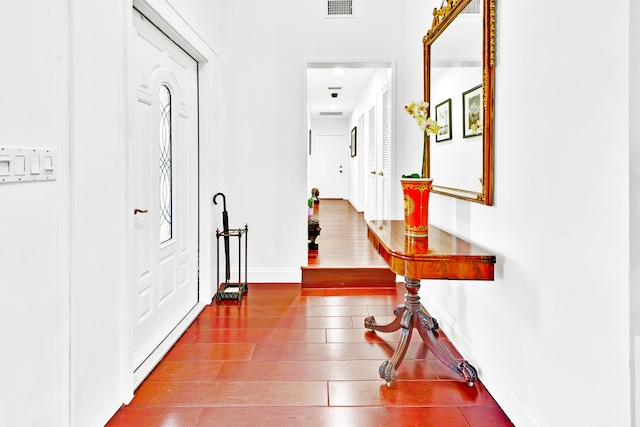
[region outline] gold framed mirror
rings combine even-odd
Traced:
[[[443,0],[441,7],[433,11],[432,27],[423,38],[424,52],[424,100],[429,102],[430,116],[437,120],[441,127],[438,135],[425,136],[425,157],[423,163],[423,176],[433,178],[432,192],[486,205],[493,205],[493,148],[495,33],[495,0]]]

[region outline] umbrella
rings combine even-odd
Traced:
[[[225,249],[226,273],[226,282],[228,282],[230,278],[230,268],[229,245],[229,234],[228,215],[226,207],[226,196],[222,193],[216,193],[213,198],[213,203],[217,205],[216,199],[218,196],[222,196],[223,202],[223,222],[224,244]]]

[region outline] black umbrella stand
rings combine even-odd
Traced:
[[[222,214],[223,226],[223,230],[216,229],[217,249],[217,279],[218,289],[216,295],[216,300],[225,299],[232,299],[241,300],[244,293],[248,289],[247,276],[247,243],[248,227],[245,223],[245,228],[231,229],[229,227],[228,214],[226,204],[226,196],[222,193],[216,193],[213,198],[214,205],[218,205],[216,199],[221,195],[223,202],[223,210]],[[230,237],[238,237],[238,282],[230,282],[231,277],[230,246]],[[223,237],[225,260],[225,278],[224,282],[220,283],[220,252],[219,243],[220,237]],[[242,238],[244,235],[244,281],[242,278],[242,257]]]

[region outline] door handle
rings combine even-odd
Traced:
[[[370,174],[375,175],[376,173],[376,171],[371,171]]]
[[[134,215],[138,214],[139,213],[146,213],[149,211],[147,210],[136,209],[138,208],[134,209]]]

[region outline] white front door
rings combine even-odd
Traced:
[[[131,217],[134,224],[132,238],[135,274],[132,284],[135,288],[134,351],[134,368],[139,367],[196,304],[198,299],[197,254],[198,212],[198,115],[197,62],[181,49],[138,12],[134,10],[133,17],[136,34],[133,60],[135,93],[133,146],[131,150],[131,178],[130,189],[133,206]]]

